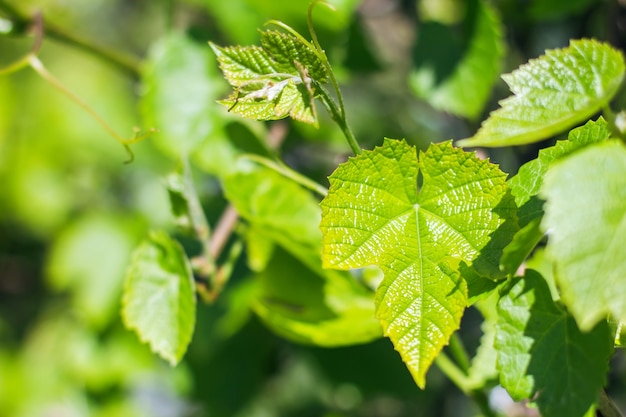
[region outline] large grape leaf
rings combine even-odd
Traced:
[[[416,67],[411,73],[409,78],[410,86],[416,95],[426,100],[437,109],[473,119],[477,118],[483,110],[493,86],[501,71],[501,61],[504,55],[501,24],[495,10],[483,0],[467,1],[467,14],[463,32],[458,39],[447,39],[453,36],[456,28],[443,26],[437,22],[423,22],[420,26],[417,43],[413,55]],[[455,43],[461,44],[454,48]],[[444,42],[446,47],[442,49]]]
[[[127,273],[123,297],[123,307],[122,314],[126,326],[136,331],[140,339],[148,343],[153,351],[174,365],[181,360],[193,335],[196,308],[195,287],[191,266],[181,246],[164,232],[155,231],[134,251],[131,263]]]
[[[493,112],[473,137],[457,142],[461,146],[506,146],[532,143],[552,136],[578,124],[596,113],[611,100],[622,83],[625,65],[621,53],[608,45],[594,40],[573,40],[567,48],[546,51],[546,54],[520,67],[512,73],[502,76],[514,95],[500,102],[501,108]]]
[[[321,211],[316,199],[300,185],[271,169],[242,158],[239,162],[236,173],[226,178],[223,183],[226,196],[248,224],[246,239],[248,246],[250,263],[256,273],[257,290],[252,306],[256,314],[276,333],[296,342],[325,346],[337,346],[368,342],[382,336],[381,327],[374,315],[374,293],[349,273],[342,271],[323,270],[319,255],[321,250],[321,234],[319,227]]]
[[[498,352],[497,364],[500,371],[500,381],[515,400],[535,399],[543,417],[582,416],[596,402],[598,393],[604,382],[613,341],[608,323],[603,321],[587,332],[582,332],[577,326],[575,321],[562,306],[553,301],[549,288],[542,276],[533,270],[527,270],[525,277],[515,279],[510,288],[501,298],[498,307],[499,316],[495,345]]]
[[[561,298],[570,310],[582,330],[590,330],[598,321],[605,320],[609,313],[618,321],[626,322],[626,246],[623,239],[626,234],[626,148],[621,142],[610,140],[589,147],[553,164],[545,177],[541,195],[546,201],[542,226],[549,236],[548,251],[555,265],[555,278],[561,292]]]
[[[323,262],[325,266],[346,269],[378,264],[385,276],[376,293],[376,316],[381,322],[385,333],[393,342],[419,386],[424,388],[426,372],[434,359],[457,328],[468,300],[467,286],[457,267],[462,262],[476,266],[481,252],[495,254],[505,244],[498,238],[490,239],[515,213],[514,203],[508,192],[504,174],[494,165],[452,146],[450,142],[432,145],[417,158],[416,149],[405,142],[386,139],[383,145],[372,151],[366,151],[343,164],[331,175],[329,195],[322,201]],[[421,172],[423,185],[418,193],[418,172]],[[484,250],[488,244],[492,250]]]
[[[597,121],[589,121],[585,125],[572,130],[568,136],[568,140],[558,141],[554,146],[540,150],[537,158],[523,165],[515,176],[508,181],[509,186],[519,208],[518,215],[521,229],[514,237],[511,243],[504,251],[501,262],[502,269],[512,275],[542,238],[544,233],[539,226],[543,213],[543,200],[538,197],[544,176],[553,162],[587,145],[607,140],[611,134],[609,126],[601,116]]]

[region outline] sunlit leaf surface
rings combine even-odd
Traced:
[[[500,102],[501,108],[493,112],[473,137],[458,142],[462,146],[506,146],[532,143],[552,136],[585,121],[596,113],[611,100],[621,85],[624,75],[624,60],[621,53],[608,45],[594,40],[573,40],[567,48],[547,51],[545,55],[531,61],[509,74],[503,76],[514,95]]]
[[[416,150],[405,142],[386,139],[382,147],[365,152],[343,164],[331,175],[329,195],[322,201],[323,262],[325,266],[346,269],[375,264],[383,270],[385,276],[376,293],[376,315],[420,387],[424,387],[426,371],[459,323],[468,300],[466,282],[456,268],[461,261],[478,266],[481,250],[491,243],[492,254],[504,243],[490,238],[514,212],[514,204],[507,190],[504,173],[487,161],[478,160],[474,155],[452,147],[451,143],[433,144],[417,158]],[[421,173],[423,184],[418,192],[418,172]]]

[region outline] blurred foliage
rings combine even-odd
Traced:
[[[275,336],[249,310],[248,268],[239,261],[221,297],[211,305],[199,303],[193,341],[183,362],[172,369],[122,326],[119,312],[122,282],[131,251],[151,228],[175,231],[164,178],[179,165],[179,156],[190,155],[197,189],[210,222],[215,223],[226,205],[219,181],[233,172],[235,156],[244,153],[267,155],[278,151],[291,167],[326,185],[326,177],[349,152],[339,130],[321,113],[319,130],[291,121],[266,125],[240,120],[215,103],[227,91],[207,42],[252,44],[258,41],[258,29],[267,19],[278,19],[305,31],[307,1],[279,2],[267,0],[93,0],[85,3],[62,0],[3,0],[28,16],[39,9],[47,22],[79,37],[140,60],[141,66],[124,71],[84,49],[47,35],[39,57],[49,70],[124,136],[131,136],[133,126],[158,128],[161,132],[133,146],[136,161],[124,166],[127,155],[88,114],[29,69],[0,76],[0,416],[105,416],[332,417],[473,416],[477,410],[436,369],[428,374],[428,389],[420,392],[386,338],[358,346],[327,349],[299,346]],[[422,46],[427,56],[458,45],[464,17],[453,1],[332,0],[336,13],[321,7],[313,13],[321,41],[339,75],[352,128],[363,147],[370,148],[386,137],[401,137],[423,149],[429,142],[467,137],[476,131],[478,123],[440,111],[414,96],[407,77],[416,70],[413,52],[423,26],[436,20],[449,35]],[[624,49],[626,9],[619,1],[498,0],[491,3],[502,24],[506,54],[501,64],[505,73],[549,48],[566,46],[570,38],[595,37]],[[0,6],[0,66],[7,65],[28,51],[33,40],[16,25],[12,33],[4,27],[12,17]],[[493,151],[490,158],[511,173],[537,152],[536,146]],[[480,314],[464,317],[462,336],[470,346],[478,344]],[[499,81],[482,104],[482,116],[495,107],[496,101],[508,94]],[[286,130],[279,150],[267,139],[277,128]],[[624,372],[612,376],[612,388],[624,391]],[[198,250],[183,239],[188,251]],[[624,371],[618,355],[616,370]]]

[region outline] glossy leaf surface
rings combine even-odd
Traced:
[[[506,146],[532,143],[552,136],[576,125],[592,116],[608,103],[621,85],[624,75],[624,60],[620,52],[605,44],[592,40],[573,40],[567,48],[547,51],[545,55],[530,61],[513,72],[503,76],[514,95],[500,102],[501,108],[493,112],[473,137],[458,142],[462,146]]]
[[[417,159],[416,149],[405,142],[386,139],[383,146],[365,152],[343,164],[331,175],[329,195],[322,201],[323,262],[325,266],[343,269],[355,268],[376,264],[384,271],[384,278],[376,293],[376,314],[419,386],[424,387],[426,371],[459,324],[468,299],[466,282],[457,270],[459,262],[474,263],[496,231],[515,210],[512,199],[508,194],[504,174],[495,166],[446,143],[433,145]],[[418,172],[422,175],[423,185],[418,193]],[[491,241],[494,251],[502,242]]]

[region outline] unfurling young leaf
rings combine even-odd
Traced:
[[[613,97],[622,83],[625,67],[624,60],[620,52],[605,44],[592,40],[573,40],[567,48],[547,51],[545,55],[530,61],[510,74],[502,76],[514,95],[500,102],[501,108],[492,112],[474,137],[457,142],[461,146],[505,146],[527,144],[551,137],[586,120],[604,107]]]
[[[128,271],[124,290],[122,315],[126,326],[135,330],[141,340],[147,342],[154,351],[173,365],[177,364],[182,358],[192,337],[195,324],[195,313],[196,309],[195,286],[190,265],[182,247],[165,233],[153,232],[135,251]]]
[[[313,81],[321,83],[327,81],[328,75],[325,67],[312,46],[293,35],[275,31],[263,31],[261,35],[261,46],[239,46],[222,48],[210,42],[225,77],[235,90],[227,99],[221,101],[228,109],[244,117],[260,120],[272,120],[281,119],[289,116],[296,120],[317,125],[317,117],[313,101],[316,95],[313,85]]]
[[[506,243],[497,237],[499,230],[509,227],[515,212],[515,206],[506,186],[505,175],[496,166],[452,146],[450,142],[432,145],[417,158],[416,149],[405,142],[386,139],[382,147],[367,151],[341,165],[331,176],[328,196],[322,202],[323,261],[325,266],[346,269],[376,264],[384,271],[384,278],[376,292],[376,314],[385,332],[401,355],[418,385],[424,388],[426,371],[457,328],[468,301],[466,281],[456,267],[462,262],[488,272],[490,262],[496,264],[491,268],[497,270],[497,259],[480,260],[481,251],[489,244],[491,254],[498,253]],[[418,173],[422,176],[423,186],[418,190]]]

